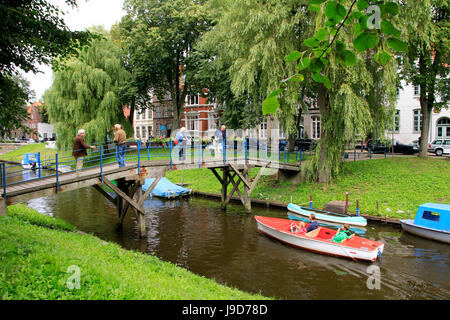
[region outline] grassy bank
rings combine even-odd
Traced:
[[[292,195],[294,203],[309,207],[309,197],[313,194],[313,208],[323,208],[326,203],[335,200],[345,200],[345,193],[349,191],[350,212],[356,212],[356,200],[359,200],[361,213],[379,216],[381,215],[394,218],[406,218],[408,209],[413,217],[418,206],[423,203],[429,202],[442,203],[450,203],[450,161],[439,159],[421,159],[417,157],[407,157],[403,158],[368,160],[344,163],[344,173],[329,185],[304,183],[297,185],[286,182],[279,182],[275,176],[263,175],[252,193],[252,198],[289,203]],[[170,180],[177,183],[181,182],[188,183],[191,189],[212,193],[220,193],[221,186],[210,170],[206,169],[197,170],[167,172],[166,176]],[[259,169],[254,167],[249,174],[251,178],[255,177]],[[377,200],[379,205],[377,212]]]
[[[74,228],[63,221],[42,215],[23,205],[8,206],[8,216],[0,216],[0,299],[151,299],[155,300],[166,299],[266,299],[259,295],[254,295],[221,285],[212,280],[193,274],[186,270],[170,263],[164,262],[153,256],[123,249],[117,244],[109,243],[90,235],[74,232]],[[74,271],[70,271],[70,266],[76,266],[80,272],[80,289],[69,289],[67,283],[75,284],[70,277],[76,275]]]

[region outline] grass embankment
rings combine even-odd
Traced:
[[[364,214],[394,218],[407,218],[409,209],[412,218],[419,205],[427,202],[442,203],[450,203],[450,162],[442,159],[423,159],[416,157],[383,159],[348,162],[344,164],[344,173],[328,185],[313,183],[303,183],[296,185],[286,182],[277,180],[275,176],[263,175],[252,193],[252,198],[289,203],[292,195],[294,203],[309,207],[310,195],[313,195],[313,208],[323,208],[326,203],[335,200],[345,200],[345,193],[348,192],[350,203],[349,212],[356,212],[356,200],[359,200],[360,212]],[[183,182],[188,184],[194,190],[212,193],[220,193],[221,186],[210,170],[206,169],[186,171],[175,171],[166,173],[167,178],[176,183]],[[250,171],[250,179],[255,176],[260,168],[255,168]],[[377,200],[380,206],[377,212]]]
[[[117,244],[109,243],[90,235],[73,232],[75,228],[61,220],[42,215],[24,205],[8,206],[8,216],[0,216],[0,299],[151,299],[155,300],[188,299],[266,299],[259,295],[254,295],[221,285],[212,280],[193,274],[186,270],[170,263],[164,262],[153,256],[123,249]],[[67,283],[75,284],[76,268],[80,271],[80,288],[69,289]],[[69,266],[77,266],[73,270]]]

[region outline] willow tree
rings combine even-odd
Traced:
[[[407,81],[420,88],[420,102],[422,117],[422,121],[419,156],[426,157],[428,145],[431,113],[433,109],[439,110],[447,107],[450,100],[450,81],[449,77],[450,51],[449,41],[450,27],[450,6],[448,0],[410,0],[402,4],[400,18],[404,23],[404,31],[407,36],[409,47],[408,53],[403,58],[402,73]]]
[[[82,128],[86,130],[86,141],[90,143],[104,141],[108,130],[116,123],[128,123],[125,119],[118,92],[120,88],[129,78],[129,74],[124,68],[121,59],[121,51],[107,36],[102,39],[98,39],[92,42],[90,46],[80,51],[78,57],[69,59],[64,62],[64,66],[54,73],[54,79],[51,87],[45,92],[44,97],[50,120],[55,126],[58,137],[58,147],[70,147],[78,130]],[[125,128],[129,133],[132,129],[128,124]]]
[[[400,31],[390,22],[399,10],[397,3],[390,1],[380,1],[371,6],[367,0],[309,0],[308,11],[315,12],[314,33],[302,43],[301,47],[286,56],[286,61],[297,64],[297,71],[281,83],[298,78],[310,78],[318,84],[316,99],[321,115],[321,137],[316,154],[306,171],[309,178],[319,182],[327,182],[340,172],[343,152],[347,142],[358,137],[363,137],[368,131],[385,127],[388,117],[389,109],[393,109],[397,81],[394,52],[406,50],[407,45],[400,38]],[[277,96],[282,95],[289,89],[282,85],[265,99],[262,106],[263,112],[267,114],[276,112],[280,105]]]
[[[229,86],[234,96],[244,98],[247,103],[240,111],[241,115],[245,111],[246,123],[250,125],[262,120],[261,103],[268,94],[277,88],[279,80],[296,71],[295,65],[286,62],[284,57],[293,50],[297,49],[309,33],[312,13],[306,10],[306,1],[302,0],[263,1],[259,0],[227,1],[211,0],[209,4],[209,10],[213,13],[214,28],[204,35],[199,46],[204,50],[209,48],[214,54],[214,63],[220,66],[220,71],[226,68],[229,78]],[[292,82],[288,84],[288,89],[283,96],[281,105],[276,115],[286,130],[292,133],[296,132],[302,106],[298,101],[302,91]],[[232,118],[236,113],[235,105],[230,105],[231,109],[226,106],[226,110]]]

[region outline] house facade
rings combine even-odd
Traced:
[[[419,98],[420,98],[420,90],[419,86],[413,86],[402,81],[402,87],[399,91],[395,114],[394,115],[394,128],[386,133],[387,137],[391,138],[395,141],[402,143],[407,144],[419,139],[423,122]],[[440,111],[433,110],[430,117],[429,135],[429,139],[428,143],[436,139],[443,138],[450,139],[450,109],[444,109]]]

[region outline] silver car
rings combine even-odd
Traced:
[[[428,147],[428,152],[434,153],[438,156],[442,156],[444,154],[450,154],[450,141],[449,139],[443,140],[445,139],[436,139],[438,140],[434,140]]]

